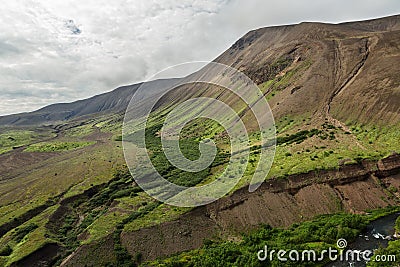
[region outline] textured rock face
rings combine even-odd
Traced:
[[[253,193],[248,193],[246,187],[229,196],[207,206],[208,212],[218,225],[228,231],[234,230],[249,229],[259,224],[264,223],[274,226],[287,226],[293,223],[314,217],[315,215],[343,211],[358,213],[364,212],[368,209],[374,209],[391,205],[399,204],[399,198],[394,195],[388,195],[386,188],[392,186],[399,188],[399,175],[394,175],[400,173],[400,155],[393,155],[385,159],[375,162],[366,162],[356,165],[347,165],[338,170],[324,171],[314,171],[309,173],[290,176],[286,179],[272,180],[262,185],[260,189]],[[386,178],[385,182],[380,181]]]
[[[377,165],[378,169],[377,175],[381,177],[383,177],[396,174],[400,172],[400,162],[399,158],[400,156],[398,154],[394,154],[392,155],[379,161]]]

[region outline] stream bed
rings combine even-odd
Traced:
[[[380,247],[387,247],[389,240],[387,239],[392,238],[393,240],[395,222],[400,213],[395,213],[383,217],[376,220],[372,222],[367,226],[366,230],[362,233],[351,243],[345,249],[358,250],[364,251],[368,250],[372,251]],[[350,267],[348,266],[357,267],[362,267],[366,266],[366,261],[338,261],[340,260],[324,265],[327,267]]]

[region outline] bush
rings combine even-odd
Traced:
[[[399,192],[398,191],[398,189],[392,185],[390,186],[389,186],[388,190],[393,193]]]
[[[34,224],[35,223],[31,223],[25,226],[20,228],[16,228],[16,232],[14,233],[13,238],[17,243],[21,242],[24,237],[28,234],[33,231],[37,228],[38,228],[38,225]]]
[[[3,249],[0,250],[0,256],[7,256],[11,255],[12,251],[12,247],[11,249],[10,245],[6,245]]]
[[[277,137],[276,141],[277,145],[286,144],[296,143],[299,144],[306,140],[308,138],[321,133],[321,131],[317,129],[313,129],[311,130],[306,130],[300,131],[294,134],[288,136],[278,137]]]
[[[396,221],[395,225],[395,229],[399,234],[400,232],[400,216],[399,216]]]

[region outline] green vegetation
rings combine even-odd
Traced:
[[[355,124],[350,126],[350,130],[369,152],[379,154],[386,156],[392,152],[396,151],[400,153],[400,125],[394,125],[390,127],[381,127],[370,125],[363,125]]]
[[[274,257],[273,261],[260,262],[257,257],[257,252],[262,249],[267,245],[269,251],[282,249],[287,251],[294,250],[302,251],[312,249],[319,252],[330,247],[336,247],[336,240],[343,238],[350,242],[355,239],[368,223],[377,218],[395,212],[399,208],[388,208],[375,211],[370,215],[341,214],[325,215],[318,216],[314,220],[291,225],[288,229],[278,228],[273,228],[267,225],[262,226],[248,234],[244,234],[239,242],[205,240],[202,248],[187,252],[182,253],[166,259],[149,262],[144,263],[144,266],[250,266],[282,266],[282,262],[278,261],[277,257]],[[329,262],[327,258],[325,261],[317,263],[313,262],[286,262],[284,266],[321,266]],[[398,254],[400,250],[396,250]]]
[[[210,174],[211,169],[210,168],[226,162],[227,153],[219,150],[216,159],[213,164],[213,165],[199,172],[187,172],[179,169],[172,165],[167,158],[163,150],[160,137],[158,137],[158,133],[161,128],[161,125],[155,125],[146,129],[146,146],[150,153],[150,158],[154,166],[159,173],[162,176],[174,184],[185,186],[193,186],[198,184],[207,178]],[[189,137],[188,139],[181,139],[179,142],[182,153],[187,159],[194,160],[200,157],[200,153],[198,146],[198,141]],[[135,133],[128,137],[128,139],[135,143]]]
[[[153,225],[172,218],[176,218],[186,210],[162,205],[143,193],[139,187],[134,185],[132,176],[126,168],[122,168],[115,171],[113,178],[105,184],[98,187],[97,191],[90,196],[84,194],[74,198],[70,201],[66,201],[59,215],[47,224],[45,236],[50,239],[62,245],[66,250],[59,260],[73,251],[82,244],[87,244],[113,233],[115,247],[114,251],[116,258],[116,262],[109,262],[106,266],[135,266],[132,260],[140,262],[140,256],[133,259],[122,245],[119,237],[127,225],[136,226]],[[88,239],[83,239],[78,237],[88,234]],[[24,231],[29,228],[23,228]]]
[[[294,134],[286,136],[281,136],[276,138],[277,145],[288,144],[295,143],[299,144],[301,143],[308,138],[313,137],[313,136],[321,133],[321,131],[317,129],[314,129],[310,130],[306,130],[300,131]]]
[[[14,241],[18,242],[17,243],[21,242],[24,237],[31,232],[37,228],[38,228],[38,225],[34,224],[35,223],[31,223],[27,225],[20,228],[16,228],[13,237]]]
[[[78,236],[85,231],[98,219],[106,213],[115,199],[134,195],[142,190],[138,187],[132,186],[132,177],[127,169],[122,170],[117,170],[114,175],[114,178],[104,185],[98,192],[88,199],[87,197],[83,196],[70,203],[65,207],[67,210],[63,217],[56,222],[54,222],[52,227],[50,227],[52,238],[63,244],[69,251],[73,251],[79,245]],[[79,219],[83,217],[83,221]],[[106,222],[111,224],[111,221]]]
[[[114,240],[114,250],[116,257],[116,261],[115,265],[111,263],[107,265],[110,266],[121,267],[119,266],[125,267],[136,266],[132,259],[131,255],[127,252],[126,248],[121,244],[120,236],[123,230],[124,226],[128,223],[133,221],[147,214],[161,204],[158,202],[153,202],[140,209],[137,211],[135,211],[116,225],[116,229],[113,234]],[[140,261],[140,257],[137,257],[136,260]]]
[[[8,266],[12,263],[17,261],[21,259],[45,245],[46,243],[53,242],[47,238],[46,230],[46,225],[48,221],[49,216],[57,209],[58,205],[55,205],[45,210],[37,216],[34,217],[6,234],[0,238],[0,251],[10,253],[8,257],[4,258],[4,264],[1,266]]]
[[[96,143],[97,142],[91,141],[93,142],[44,142],[30,145],[23,151],[28,152],[48,152],[65,151],[77,149],[92,145]]]
[[[12,249],[10,245],[8,243],[5,247],[0,250],[0,256],[7,256],[11,255],[12,251]]]
[[[90,124],[84,124],[84,125],[73,127],[65,131],[65,135],[69,137],[83,137],[88,135],[94,132],[94,125]]]
[[[32,131],[22,130],[11,130],[13,131],[8,131],[1,133],[0,134],[0,154],[13,150],[13,149],[21,147],[28,144],[37,138],[38,136],[39,135]]]
[[[238,242],[227,241],[221,242],[207,240],[201,249],[184,253],[167,259],[149,263],[149,265],[160,266],[263,266],[266,264],[257,260],[257,252],[267,244],[269,251],[283,249],[289,250],[294,249],[301,251],[309,249],[313,249],[320,252],[330,246],[335,247],[336,239],[343,238],[350,240],[354,239],[364,228],[368,222],[368,218],[359,215],[343,214],[337,214],[335,215],[326,215],[318,217],[315,220],[293,225],[289,229],[275,228],[265,225],[249,234],[243,235],[242,241]],[[286,266],[315,266],[315,262],[291,262]],[[273,266],[281,266],[276,256],[273,261],[269,263]]]

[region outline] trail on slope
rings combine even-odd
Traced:
[[[335,50],[334,54],[335,58],[334,60],[335,64],[335,86],[336,88],[331,96],[329,97],[328,102],[325,108],[325,114],[329,122],[336,127],[343,129],[346,132],[352,132],[344,123],[339,120],[335,118],[330,114],[331,104],[334,98],[343,91],[349,87],[352,83],[359,75],[362,71],[367,60],[370,52],[369,39],[362,39],[365,40],[365,51],[360,61],[356,65],[347,77],[343,83],[338,86],[340,79],[340,71],[342,68],[342,64],[340,54],[340,49],[338,41],[334,41],[335,45]],[[359,147],[365,150],[366,149],[363,145],[359,143],[356,137],[352,134],[355,142]]]

